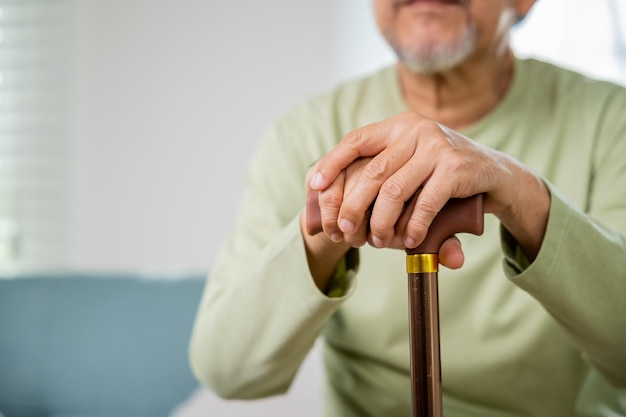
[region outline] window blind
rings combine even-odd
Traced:
[[[69,40],[68,33],[68,0],[0,0],[0,272],[56,267],[63,263],[67,237],[67,137]]]

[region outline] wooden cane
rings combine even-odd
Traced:
[[[481,236],[483,229],[483,199],[482,194],[463,199],[451,199],[437,215],[430,226],[425,240],[416,248],[407,248],[406,266],[408,275],[409,297],[409,336],[412,407],[412,417],[442,417],[441,371],[439,325],[438,280],[438,254],[441,244],[448,238],[456,234],[466,232]],[[307,233],[315,234],[322,231],[317,192],[312,192],[307,197]],[[415,205],[417,194],[409,202],[398,222],[397,230],[404,230]]]
[[[412,417],[442,417],[441,371],[440,350],[438,282],[438,254],[441,244],[448,238],[458,233],[464,232],[481,235],[483,231],[483,199],[481,194],[469,198],[449,200],[430,225],[426,238],[417,248],[406,248],[406,262],[409,290],[409,324],[411,371]],[[412,201],[399,220],[399,224],[407,224],[415,202]]]

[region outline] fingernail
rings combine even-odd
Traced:
[[[318,189],[321,185],[323,181],[323,178],[321,174],[320,173],[316,173],[312,178],[310,184],[311,188],[315,190],[319,190]]]
[[[414,248],[417,246],[417,242],[413,239],[409,237],[407,237],[404,242],[405,246],[408,248]]]
[[[344,236],[340,233],[332,233],[330,237],[333,242],[337,243],[342,241],[343,237]]]
[[[340,229],[345,233],[352,233],[355,231],[355,227],[354,223],[346,219],[342,219],[339,224]]]
[[[384,241],[378,237],[374,235],[372,237],[372,242],[375,247],[380,248],[384,246]]]

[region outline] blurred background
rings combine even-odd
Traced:
[[[166,416],[178,404],[171,417],[214,415],[262,416],[321,415],[321,373],[317,346],[305,364],[287,397],[248,404],[223,402],[206,390],[194,391],[196,384],[187,365],[187,340],[204,283],[221,243],[232,227],[241,196],[246,165],[271,121],[304,98],[329,90],[342,81],[368,74],[395,60],[376,31],[368,0],[275,0],[234,2],[203,0],[0,0],[0,279],[0,293],[0,416],[72,415]],[[512,39],[516,54],[542,58],[599,78],[626,84],[626,0],[539,0],[529,16],[513,30]]]
[[[169,271],[207,271],[232,224],[241,194],[245,167],[269,123],[287,108],[312,94],[328,90],[344,79],[366,74],[393,61],[393,57],[379,37],[366,0],[317,0],[309,3],[278,0],[231,2],[192,0],[0,0],[0,266],[1,270],[58,269]],[[544,57],[591,74],[621,82],[626,81],[626,7],[624,0],[540,0],[527,20],[517,28],[512,39],[519,54]]]

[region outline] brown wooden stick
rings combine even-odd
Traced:
[[[483,195],[477,195],[464,199],[451,199],[434,219],[423,242],[417,248],[407,248],[407,270],[409,282],[409,331],[412,407],[412,417],[442,417],[442,405],[438,287],[438,252],[443,241],[456,234],[465,232],[480,235],[483,231]],[[322,231],[317,193],[312,193],[307,196],[307,233],[314,234]],[[403,234],[420,194],[416,194],[408,203],[396,226],[396,234]]]
[[[409,321],[412,401],[412,417],[442,417],[442,391],[439,320],[438,277],[438,252],[442,242],[455,234],[465,232],[480,235],[483,231],[483,219],[482,194],[465,199],[453,199],[448,202],[432,222],[425,239],[417,248],[407,248],[407,270],[409,282]],[[405,228],[418,196],[412,198],[400,219],[397,228]]]
[[[439,333],[439,321],[437,272],[429,273],[409,273],[409,319],[411,374],[412,410],[412,417],[418,417],[431,416],[438,417],[442,416],[441,375]]]

